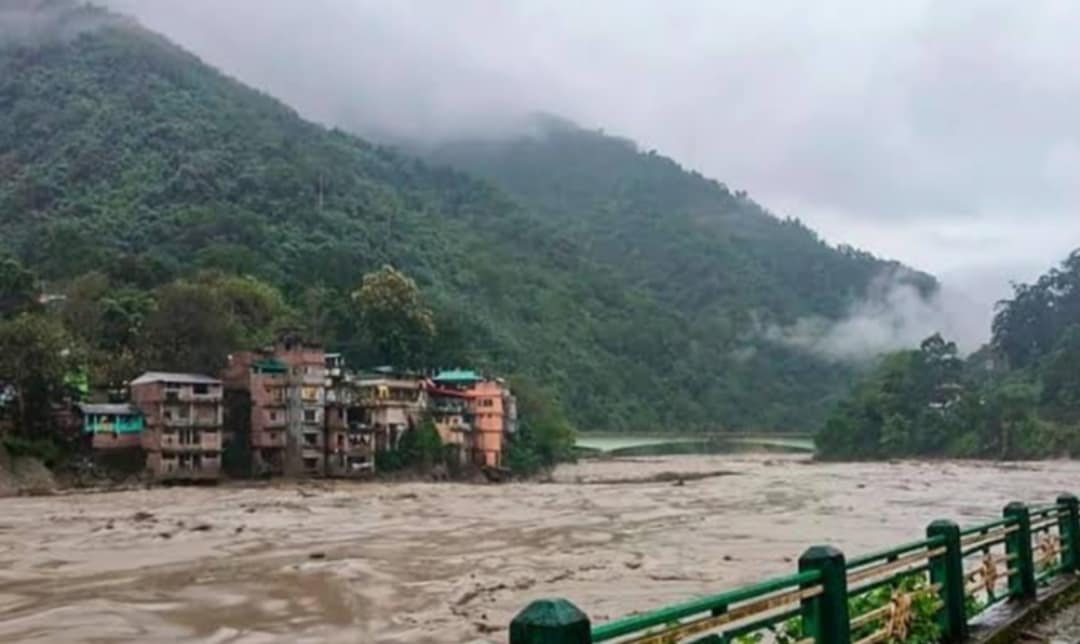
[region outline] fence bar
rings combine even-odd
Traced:
[[[1013,517],[1016,521],[1017,530],[1006,535],[1005,542],[1007,554],[1016,555],[1015,565],[1010,568],[1009,581],[1009,597],[1020,599],[1033,599],[1036,594],[1036,585],[1031,537],[1031,524],[1029,510],[1023,502],[1013,502],[1004,507],[1003,514],[1006,518]]]
[[[823,589],[822,594],[802,600],[802,610],[804,633],[817,644],[851,644],[845,559],[842,552],[832,546],[814,546],[805,551],[799,560],[799,572],[816,571],[820,573],[820,581]]]
[[[728,622],[741,622],[721,635],[709,635],[694,641],[698,644],[719,643],[800,617],[803,637],[799,644],[852,644],[852,624],[849,611],[849,580],[855,595],[895,583],[901,577],[929,571],[930,589],[941,602],[937,615],[943,644],[958,644],[967,640],[970,631],[966,611],[969,578],[975,583],[970,589],[979,590],[978,570],[964,572],[964,557],[1003,542],[1006,554],[990,558],[994,566],[1007,561],[1007,592],[988,596],[989,606],[1005,599],[1035,599],[1037,584],[1060,573],[1080,574],[1080,499],[1072,494],[1061,494],[1054,505],[1032,509],[1020,502],[1009,503],[1003,510],[1003,519],[962,529],[951,520],[937,520],[926,526],[926,539],[857,557],[848,563],[842,551],[827,545],[810,547],[799,559],[799,572],[603,624],[593,629],[588,616],[566,599],[540,599],[529,604],[510,623],[508,644],[591,644],[630,636],[651,642],[664,635],[653,630],[662,627],[687,635]],[[1060,561],[1036,576],[1033,535],[1056,526],[1060,540]],[[885,630],[864,637],[860,644],[883,641]],[[875,612],[862,614],[857,622],[864,627]],[[697,619],[674,630],[670,626],[688,617]],[[796,609],[777,613],[781,603],[792,606],[798,601]],[[875,577],[874,581],[859,587],[858,581]],[[759,610],[758,603],[772,608]]]
[[[930,577],[932,585],[940,585],[939,595],[944,607],[938,614],[939,623],[942,633],[942,641],[948,644],[963,642],[967,637],[967,620],[965,606],[965,578],[963,564],[960,529],[955,522],[948,520],[937,520],[927,526],[926,533],[928,538],[939,537],[943,539],[945,553],[930,558]]]
[[[1062,546],[1062,571],[1067,572],[1080,572],[1080,500],[1073,494],[1062,494],[1057,498],[1058,504],[1064,509],[1059,516],[1059,534]]]

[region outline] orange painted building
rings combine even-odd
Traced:
[[[493,381],[480,381],[467,391],[471,411],[474,419],[475,437],[474,451],[482,460],[482,464],[499,468],[501,465],[506,427],[503,400],[504,389],[501,384]]]
[[[472,371],[453,370],[441,372],[433,378],[433,400],[437,397],[448,398],[447,394],[453,392],[465,402],[462,408],[447,405],[451,413],[439,413],[439,407],[432,403],[437,426],[444,444],[459,445],[467,460],[473,464],[501,468],[507,436],[516,430],[516,403],[510,391],[502,381],[485,379]]]

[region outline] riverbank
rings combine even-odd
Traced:
[[[602,620],[790,571],[801,550],[814,543],[831,542],[853,554],[917,538],[931,519],[947,516],[966,523],[994,517],[1009,499],[1044,501],[1079,484],[1080,463],[1063,461],[1013,464],[967,462],[820,464],[801,456],[761,454],[591,460],[558,468],[551,482],[476,485],[457,483],[323,483],[152,489],[0,499],[0,641],[77,641],[89,631],[104,641],[290,642],[295,641],[425,643],[500,642],[511,616],[533,597],[567,596]]]

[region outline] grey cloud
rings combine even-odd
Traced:
[[[959,275],[989,266],[1024,267],[1013,279],[1030,279],[1032,266],[1049,264],[1080,241],[1080,120],[1073,114],[1080,103],[1080,4],[1070,0],[989,0],[866,2],[859,0],[748,2],[617,0],[353,0],[103,0],[107,5],[133,14],[235,76],[279,96],[310,118],[382,138],[512,134],[534,111],[546,111],[634,139],[735,188],[745,189],[776,212],[799,216],[834,242],[848,242],[932,271]],[[986,310],[990,292],[970,294]]]
[[[26,45],[40,42],[45,39],[66,39],[75,37],[81,33],[94,30],[106,24],[115,24],[124,20],[116,16],[110,16],[94,11],[84,11],[74,12],[68,11],[63,3],[56,0],[3,0],[0,4],[0,46]]]
[[[1073,206],[1080,127],[1071,112],[1080,97],[1080,50],[1070,42],[1080,27],[1080,5],[1070,2],[908,2],[900,6],[839,0],[809,9],[803,2],[748,3],[608,1],[587,3],[495,0],[358,2],[267,0],[107,0],[112,7],[132,12],[238,76],[273,92],[319,120],[367,131],[409,136],[453,136],[514,126],[523,114],[546,110],[628,135],[767,199],[772,195],[868,217],[990,216],[987,212],[1024,208],[1029,216],[1054,216]]]

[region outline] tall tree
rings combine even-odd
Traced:
[[[32,309],[36,303],[37,285],[33,272],[26,268],[17,260],[13,258],[0,260],[0,318],[9,316]]]
[[[141,360],[145,368],[158,370],[191,372],[213,374],[223,367],[230,351],[236,349],[238,336],[219,295],[211,288],[201,284],[178,282],[161,287],[156,293],[156,304],[146,323],[140,342]]]
[[[72,340],[61,323],[53,317],[24,313],[10,320],[0,322],[0,381],[14,386],[16,393],[15,417],[18,431],[26,436],[36,438],[48,435],[51,404],[62,397],[65,378],[78,363],[79,354]]]
[[[353,298],[359,309],[359,316],[365,338],[372,348],[376,359],[385,364],[408,367],[422,366],[428,353],[436,333],[432,310],[425,303],[418,287],[414,281],[403,273],[389,266],[384,266],[379,270],[364,276],[360,288],[353,293]]]

